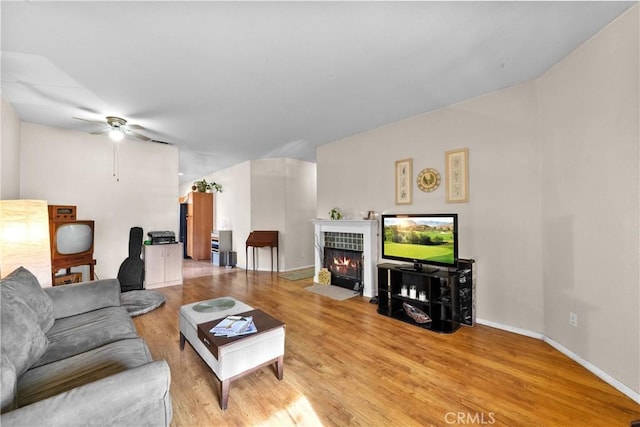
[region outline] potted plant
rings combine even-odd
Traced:
[[[329,214],[331,220],[338,220],[342,219],[343,215],[341,210],[339,209],[341,208],[336,207],[331,210]]]
[[[222,192],[222,185],[215,182],[207,182],[205,179],[193,182],[192,191],[205,192],[209,191]]]

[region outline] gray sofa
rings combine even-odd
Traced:
[[[166,361],[153,361],[146,343],[138,336],[127,310],[120,305],[120,286],[117,278],[46,288],[41,288],[35,276],[22,267],[0,281],[1,346],[0,385],[1,410],[0,423],[3,427],[14,426],[73,426],[106,425],[168,426],[173,416],[169,391],[170,371]]]

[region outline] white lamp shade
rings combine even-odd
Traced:
[[[52,286],[52,280],[48,214],[46,201],[38,200],[0,200],[0,277],[4,277],[22,265],[35,275],[42,286]]]
[[[112,140],[117,142],[121,141],[124,137],[124,132],[119,128],[112,128],[109,132],[109,136]]]

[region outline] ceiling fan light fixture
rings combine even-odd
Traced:
[[[72,117],[75,119],[103,125],[103,129],[89,133],[96,135],[108,135],[112,141],[118,142],[124,139],[125,136],[138,139],[144,141],[148,141],[165,144],[171,144],[163,141],[154,140],[144,135],[134,131],[130,128],[144,130],[146,129],[138,124],[128,125],[126,120],[115,116],[106,116],[106,128],[104,122],[86,119],[78,117]]]
[[[109,136],[113,141],[117,142],[121,141],[124,137],[124,133],[120,127],[112,127],[112,128],[109,132]]]

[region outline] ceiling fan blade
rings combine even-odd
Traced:
[[[143,135],[136,132],[132,131],[128,129],[125,129],[125,134],[129,135],[144,141],[151,141],[151,138],[149,138]]]
[[[141,130],[146,130],[143,126],[136,124],[127,124],[126,127],[130,129]]]
[[[108,129],[97,130],[99,131],[90,132],[90,134],[97,135],[101,135],[106,134],[111,130],[107,128]]]
[[[169,142],[163,141],[152,139],[151,142],[167,145],[173,145],[173,143]]]
[[[105,125],[106,123],[107,122],[101,121],[92,120],[78,117],[73,117],[71,118],[87,122],[96,124]]]

